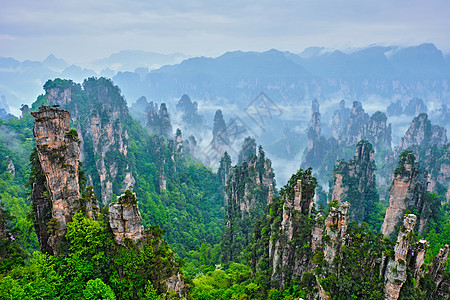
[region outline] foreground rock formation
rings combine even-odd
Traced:
[[[88,182],[92,185],[101,202],[105,204],[111,201],[113,193],[119,194],[135,182],[127,156],[128,150],[128,132],[122,127],[122,122],[128,119],[128,109],[125,101],[121,95],[118,87],[113,85],[111,81],[104,78],[97,79],[89,78],[83,82],[83,87],[68,80],[55,79],[46,83],[44,87],[48,103],[68,110],[71,114],[71,119],[79,134],[81,150],[80,160],[88,167],[87,172]]]
[[[399,298],[400,291],[407,278],[407,258],[414,228],[417,218],[414,214],[408,214],[403,221],[403,226],[398,235],[396,244],[394,250],[394,258],[389,260],[384,277],[385,279],[385,287],[384,291],[386,299],[394,300]]]
[[[58,242],[65,236],[67,223],[71,221],[74,214],[81,209],[82,204],[79,200],[81,197],[79,183],[79,167],[80,149],[77,131],[70,129],[70,115],[68,111],[46,106],[41,106],[38,112],[31,112],[35,120],[33,131],[35,137],[37,153],[39,159],[38,166],[45,177],[43,181],[34,182],[32,193],[32,200],[35,210],[36,229],[41,247],[44,251],[58,253]],[[97,203],[88,202],[84,208],[87,212],[92,214],[92,209],[97,208]],[[50,212],[51,220],[47,217]]]

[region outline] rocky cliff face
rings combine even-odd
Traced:
[[[313,207],[314,191],[316,182],[309,171],[302,173],[298,173],[292,177],[286,188],[283,199],[285,203],[277,209],[277,216],[270,217],[273,222],[270,226],[270,237],[268,241],[268,256],[272,264],[272,269],[271,279],[275,281],[282,287],[293,278],[300,276],[305,272],[311,271],[313,267],[312,260],[311,260],[313,253],[311,249],[320,247],[321,239],[321,229],[322,225],[318,225],[315,231],[315,236],[312,235],[313,228],[308,221]],[[307,243],[309,247],[298,247],[295,243]]]
[[[135,194],[128,190],[117,199],[117,203],[111,203],[109,206],[109,223],[114,235],[115,241],[119,244],[123,244],[125,239],[130,239],[136,243],[144,236],[142,235],[144,228],[142,225],[142,219],[138,207],[137,199]]]
[[[357,144],[360,140],[364,138],[364,129],[365,125],[369,122],[369,116],[364,110],[360,102],[354,101],[348,118],[347,123],[343,132],[339,139],[339,143],[347,145],[353,145]]]
[[[336,150],[337,143],[334,138],[327,139],[321,135],[321,115],[319,109],[319,104],[317,100],[314,100],[312,104],[312,113],[310,122],[310,126],[307,133],[308,137],[308,143],[307,147],[304,152],[304,160],[301,165],[301,168],[305,168],[311,167],[315,170],[320,169],[321,167],[325,169],[325,173],[332,170],[328,165],[324,164],[324,160],[325,156],[329,155],[329,160],[334,162],[336,159],[338,154],[337,151],[330,151],[330,149]]]
[[[449,247],[447,244],[442,248],[441,248],[438,254],[433,260],[432,264],[427,272],[431,275],[431,277],[436,286],[433,292],[433,296],[439,297],[443,299],[450,299],[450,282],[444,280],[444,272],[449,254]]]
[[[441,147],[447,143],[446,129],[442,127],[436,125],[432,125],[426,113],[422,113],[414,118],[404,136],[401,140],[399,147],[395,150],[399,153],[405,150],[416,147],[425,148],[434,145]]]
[[[336,140],[339,139],[340,135],[343,134],[348,119],[350,114],[350,109],[346,107],[345,100],[341,100],[340,102],[340,106],[339,110],[335,111],[333,116],[332,123],[332,135]]]
[[[349,213],[350,203],[345,202],[337,207],[331,207],[330,212],[325,222],[324,236],[327,236],[326,241],[324,245],[324,257],[331,267],[334,259],[342,246],[345,245],[345,236],[347,232],[347,228],[349,220]]]
[[[341,101],[339,110],[335,112],[332,122],[332,137],[328,139],[321,135],[321,122],[317,104],[314,105],[317,109],[313,110],[309,129],[308,130],[308,144],[304,154],[304,160],[301,165],[302,168],[312,167],[320,182],[324,181],[328,181],[331,176],[335,162],[339,159],[343,159],[347,160],[351,158],[349,154],[355,145],[362,140],[367,140],[372,144],[375,151],[375,155],[380,163],[378,173],[382,178],[386,178],[392,170],[391,163],[393,156],[391,148],[391,125],[387,123],[387,118],[385,114],[381,112],[376,112],[370,117],[364,110],[359,102],[355,101],[351,110],[345,107],[345,101]]]
[[[238,165],[240,165],[244,162],[242,161],[248,161],[251,156],[255,156],[256,154],[256,144],[255,139],[254,139],[250,137],[246,137],[244,140],[244,142],[241,150],[238,155]]]
[[[385,287],[384,291],[385,295],[385,299],[392,300],[399,299],[400,291],[407,278],[407,258],[414,228],[417,218],[414,214],[409,214],[404,218],[403,226],[399,232],[394,250],[394,258],[389,260],[384,277],[385,279]]]
[[[80,133],[79,138],[81,142],[81,159],[87,167],[88,182],[94,186],[96,194],[100,196],[100,201],[105,204],[111,200],[113,193],[119,194],[135,182],[127,157],[128,149],[128,132],[123,127],[121,122],[129,117],[126,103],[119,91],[118,87],[113,85],[111,81],[102,78],[98,79],[90,78],[83,83],[83,88],[71,81],[49,81],[45,86],[47,99],[50,104],[57,104],[69,111],[74,125]],[[120,180],[123,174],[125,179]]]
[[[424,193],[426,189],[427,183],[423,173],[421,173],[413,153],[406,151],[400,157],[398,165],[394,173],[394,179],[391,188],[389,204],[382,227],[382,233],[388,236],[395,231],[396,226],[399,224],[405,211],[409,208],[418,210],[420,214],[426,204],[424,201]],[[421,226],[420,232],[422,232],[424,225]],[[426,220],[421,220],[421,223],[424,224]]]
[[[70,129],[70,112],[47,106],[41,106],[38,112],[31,113],[35,119],[33,131],[35,139],[40,170],[45,177],[45,181],[34,183],[32,193],[32,201],[35,208],[35,213],[40,245],[43,250],[50,250],[54,253],[58,253],[58,242],[65,236],[67,223],[71,221],[74,214],[81,209],[79,182],[78,174],[79,170],[80,147],[77,132]],[[88,203],[85,209],[92,214],[92,207],[97,204]],[[51,219],[46,218],[46,214],[51,211]]]
[[[226,130],[226,125],[224,120],[223,115],[221,110],[217,110],[214,117],[213,131],[212,133],[213,135],[212,142],[211,142],[214,149],[219,155],[219,157],[223,156],[223,155],[226,151],[230,142],[229,139],[228,134]]]
[[[338,162],[333,172],[333,178],[331,184],[332,201],[336,201],[340,203],[347,201],[351,203],[350,212],[350,220],[358,223],[365,222],[371,223],[370,215],[374,210],[379,200],[376,189],[376,185],[374,172],[376,167],[373,159],[374,151],[371,144],[367,141],[362,141],[357,144],[356,149],[355,157],[351,160],[347,162],[343,161]]]
[[[391,125],[387,123],[387,118],[385,114],[379,111],[375,112],[371,117],[366,113],[359,102],[355,101],[353,105],[345,126],[338,139],[340,144],[350,146],[356,145],[361,140],[368,140],[374,147],[377,151],[386,148],[391,148]]]
[[[270,198],[273,195],[269,195],[270,185],[273,185],[274,174],[271,165],[271,161],[265,158],[265,156],[261,146],[257,155],[250,157],[248,161],[244,161],[241,166],[234,166],[227,177],[227,172],[228,160],[224,161],[222,176],[224,181],[228,177],[225,188],[226,215],[225,220],[225,228],[223,238],[223,247],[224,251],[223,256],[224,261],[230,261],[236,259],[242,255],[241,252],[247,245],[251,237],[254,222],[262,216]]]
[[[199,115],[198,110],[198,103],[196,102],[192,102],[192,101],[188,95],[184,94],[180,99],[177,104],[176,106],[177,112],[181,113],[182,118],[183,122],[184,122],[190,127],[198,128],[204,125],[205,121],[201,115]]]
[[[172,127],[169,114],[165,103],[161,103],[159,111],[157,111],[157,107],[152,107],[148,110],[147,121],[147,128],[151,131],[149,132],[155,133],[160,136],[166,137],[168,139],[172,139],[173,137]],[[152,106],[152,103],[149,104]]]
[[[309,206],[313,200],[316,181],[308,170],[293,175],[287,185],[280,191],[281,197],[275,197],[267,209],[267,214],[256,226],[253,240],[249,247],[253,271],[270,276],[273,288],[282,288],[293,282],[309,282],[309,290],[306,295],[306,299],[330,299],[336,296],[349,295],[346,287],[356,285],[364,285],[366,290],[360,293],[352,290],[353,296],[363,299],[370,293],[386,299],[395,300],[415,292],[415,288],[419,288],[428,295],[434,294],[446,300],[448,281],[443,272],[447,258],[447,250],[443,249],[434,261],[432,267],[425,264],[428,241],[416,239],[414,231],[418,218],[412,214],[406,215],[397,235],[395,247],[381,235],[376,236],[362,224],[361,228],[350,222],[351,206],[348,202],[331,204],[326,219]],[[435,285],[426,283],[430,278]],[[425,290],[436,286],[434,291]],[[364,283],[360,282],[360,278],[364,278]]]

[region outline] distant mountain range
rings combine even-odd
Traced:
[[[393,101],[409,99],[416,97],[422,98],[425,102],[434,101],[441,103],[450,97],[447,83],[450,78],[450,55],[445,55],[432,44],[423,44],[414,47],[380,46],[371,46],[350,52],[335,51],[317,47],[308,48],[299,54],[278,51],[274,49],[264,52],[228,52],[216,58],[197,57],[186,59],[185,55],[177,53],[168,55],[141,51],[122,51],[83,67],[72,65],[52,55],[42,62],[28,61],[20,62],[11,58],[0,58],[0,95],[5,95],[9,106],[17,108],[23,103],[31,103],[42,90],[42,86],[48,78],[62,77],[80,81],[89,76],[101,76],[112,77],[114,82],[118,85],[129,102],[133,102],[142,95],[154,101],[168,103],[186,93],[193,98],[219,104],[235,104],[243,107],[263,90],[278,103],[289,105],[309,102],[314,98],[329,100],[343,98],[364,101],[370,97],[374,96]]]

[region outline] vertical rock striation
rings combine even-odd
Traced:
[[[269,191],[274,192],[269,188],[274,182],[274,174],[271,165],[271,161],[265,158],[264,152],[260,146],[258,156],[252,156],[240,166],[233,167],[228,175],[227,168],[231,162],[226,156],[222,159],[219,174],[222,178],[223,183],[226,179],[225,194],[226,212],[224,233],[222,242],[224,251],[223,256],[223,261],[230,261],[236,259],[242,255],[242,251],[247,245],[252,235],[254,222],[262,216],[270,198]]]
[[[404,213],[408,208],[417,209],[420,214],[426,204],[424,201],[424,195],[427,183],[420,171],[417,163],[416,163],[414,154],[410,151],[406,151],[401,154],[398,165],[394,172],[394,179],[391,187],[389,205],[383,222],[381,231],[385,235],[389,236],[394,232],[396,227],[400,222]],[[422,224],[426,221],[421,220]]]
[[[119,194],[135,182],[127,156],[128,150],[128,133],[121,123],[129,118],[127,104],[121,95],[118,87],[113,85],[111,81],[104,78],[89,78],[83,82],[83,88],[69,80],[56,79],[53,81],[49,80],[44,86],[48,103],[58,105],[70,112],[73,123],[79,133],[79,138],[81,142],[81,160],[87,167],[87,175],[89,183],[93,185],[96,193],[102,203],[108,203],[112,198],[113,193]]]
[[[400,291],[407,278],[407,258],[413,232],[417,218],[414,214],[409,214],[404,218],[403,226],[399,232],[394,250],[394,259],[390,258],[385,273],[385,299],[390,300],[394,300],[399,299]]]
[[[129,239],[136,243],[144,236],[142,234],[144,229],[140,212],[139,211],[136,195],[129,190],[128,190],[118,198],[116,203],[111,203],[109,206],[109,223],[114,235],[115,241],[120,244],[124,244],[124,239]]]
[[[342,245],[345,245],[345,237],[349,220],[349,213],[350,203],[345,202],[336,207],[331,207],[330,212],[325,222],[324,236],[326,236],[324,246],[324,257],[327,262],[332,266],[333,261],[340,249]]]
[[[268,253],[269,257],[272,261],[272,271],[271,278],[275,281],[282,287],[293,278],[299,276],[301,277],[304,272],[308,272],[312,270],[313,266],[311,258],[313,254],[311,245],[315,239],[320,239],[320,233],[316,232],[314,238],[312,235],[313,228],[309,222],[314,199],[314,191],[316,184],[315,178],[312,177],[310,171],[303,173],[298,173],[292,176],[285,190],[283,199],[285,203],[279,208],[280,214],[271,225],[271,235],[268,246]],[[295,246],[299,243],[305,243],[310,246],[307,248]],[[319,247],[319,242],[315,244],[314,248]],[[280,218],[280,223],[275,221]],[[318,225],[318,232],[321,225]]]
[[[66,225],[71,221],[74,214],[81,209],[79,181],[79,167],[80,149],[77,131],[70,130],[70,112],[47,106],[41,106],[38,112],[32,112],[35,122],[33,129],[40,169],[46,180],[34,182],[32,193],[32,199],[35,209],[37,226],[41,247],[44,251],[58,253],[58,242],[62,240],[67,230]],[[87,203],[85,209],[90,210],[97,204]],[[51,217],[50,221],[46,216],[51,210]]]
[[[365,222],[370,223],[370,214],[373,213],[379,200],[379,197],[376,190],[376,185],[374,172],[376,168],[373,157],[374,151],[371,144],[367,141],[360,141],[356,147],[356,152],[354,158],[347,162],[343,161],[339,161],[335,167],[333,173],[333,178],[331,184],[332,201],[336,201],[340,203],[347,201],[351,203],[350,212],[350,220],[358,223]]]

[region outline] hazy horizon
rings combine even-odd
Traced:
[[[0,14],[0,56],[14,58],[18,60],[43,60],[50,54],[73,63],[79,64],[102,58],[126,49],[168,53],[180,52],[190,57],[195,56],[215,57],[229,51],[265,51],[273,48],[283,51],[298,53],[311,46],[319,46],[340,50],[365,47],[374,44],[407,46],[430,42],[445,53],[450,53],[450,42],[448,35],[450,20],[447,15],[450,5],[447,1],[367,1],[363,3],[355,0],[318,2],[312,1],[283,1],[275,3],[270,1],[220,2],[184,1],[151,2],[139,0],[113,3],[105,1],[36,1],[4,2]]]

